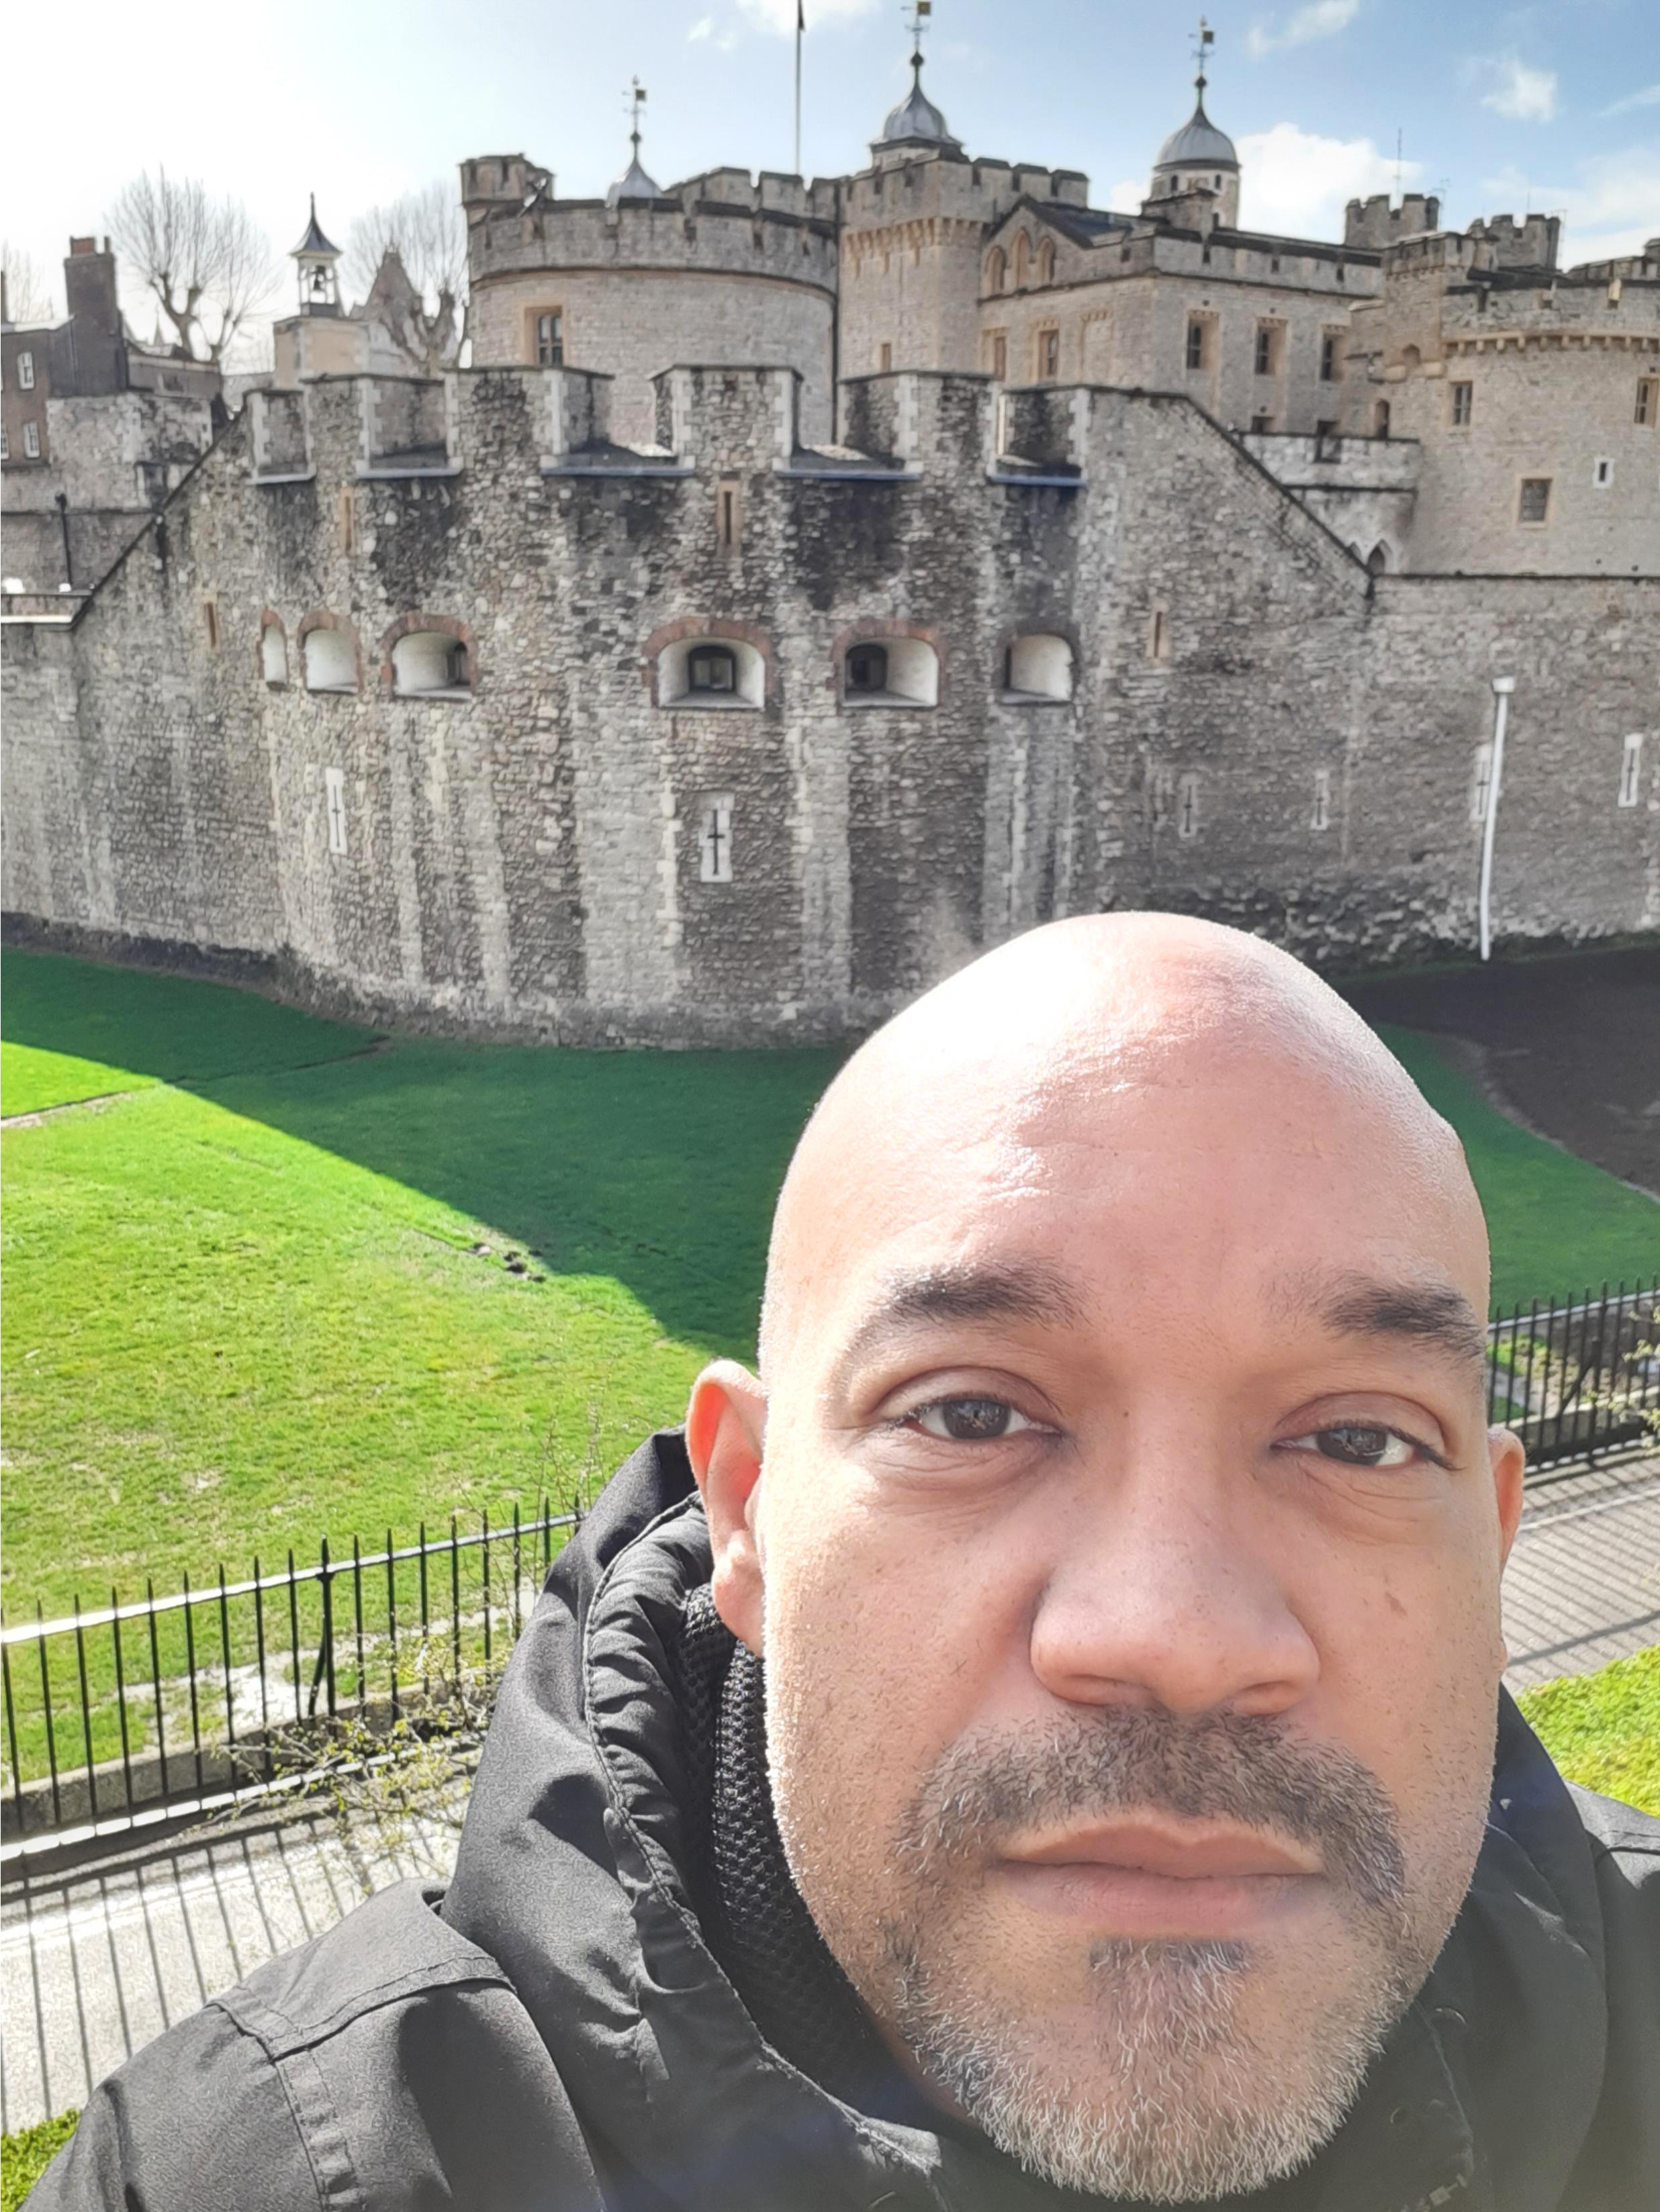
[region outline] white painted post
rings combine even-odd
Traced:
[[[1497,810],[1500,793],[1509,699],[1515,688],[1515,678],[1506,676],[1492,678],[1492,688],[1496,698],[1496,716],[1483,830],[1479,890],[1480,959],[1486,963],[1490,957],[1490,895]]]

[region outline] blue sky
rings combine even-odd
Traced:
[[[70,20],[26,10],[9,31],[9,123],[0,153],[0,216],[5,235],[55,280],[69,232],[97,229],[106,202],[128,176],[156,161],[240,195],[284,252],[303,228],[307,192],[341,243],[356,210],[441,174],[468,154],[520,150],[555,170],[562,193],[599,191],[626,161],[625,84],[636,72],[648,88],[645,161],[661,182],[716,164],[790,168],[794,0],[498,0],[487,9],[416,0],[287,0],[258,9],[175,0],[164,11],[82,0]],[[1654,0],[1557,0],[1550,6],[1505,7],[1478,0],[1317,0],[1272,6],[1213,0],[1210,112],[1241,143],[1246,224],[1332,236],[1348,195],[1392,185],[1399,131],[1406,185],[1442,190],[1449,221],[1529,206],[1564,214],[1571,259],[1632,251],[1660,229],[1660,52]],[[1089,0],[935,0],[926,83],[970,151],[1086,170],[1096,204],[1134,206],[1160,139],[1189,112],[1194,9]],[[858,167],[885,109],[903,89],[907,40],[897,0],[806,0],[804,167],[826,175]]]

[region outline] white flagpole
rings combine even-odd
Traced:
[[[798,14],[795,44],[794,83],[794,173],[801,175],[801,112],[802,44],[805,27],[805,0],[798,0]]]

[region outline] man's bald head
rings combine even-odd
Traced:
[[[826,1262],[885,1216],[909,1181],[908,1163],[989,1140],[1017,1154],[1024,1139],[1063,1111],[1088,1118],[1110,1143],[1116,1110],[1146,1094],[1231,1087],[1238,1097],[1241,1159],[1264,1139],[1319,1147],[1323,1128],[1371,1129],[1386,1157],[1417,1187],[1444,1205],[1465,1289],[1479,1311],[1487,1297],[1486,1231],[1457,1138],[1365,1023],[1329,987],[1292,956],[1247,933],[1196,919],[1152,912],[1074,918],[1032,931],[976,961],[912,1004],[866,1041],[842,1069],[819,1103],[792,1159],[775,1215],[759,1341],[763,1379],[770,1382],[830,1269]],[[1286,1109],[1272,1131],[1252,1109],[1262,1091]],[[1132,1130],[1117,1114],[1124,1141],[1146,1143],[1147,1129]]]

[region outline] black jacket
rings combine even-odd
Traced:
[[[662,1434],[629,1458],[561,1559],[508,1670],[470,1808],[453,1884],[443,1900],[409,1885],[380,1893],[325,1936],[271,1964],[140,2052],[94,2094],[75,2136],[40,2185],[30,2212],[106,2206],[138,2212],[362,2212],[456,2205],[477,2212],[1053,2212],[1092,2205],[1029,2179],[971,2131],[903,2127],[842,2105],[767,2045],[705,1942],[683,1873],[687,1774],[666,1662],[683,1596],[709,1574],[708,1538],[678,1435]],[[1305,2175],[1249,2202],[1262,2212],[1653,2212],[1660,2204],[1660,1823],[1567,1787],[1507,1698],[1502,1705],[1491,1820],[1470,1895],[1441,1959],[1339,2134]]]

